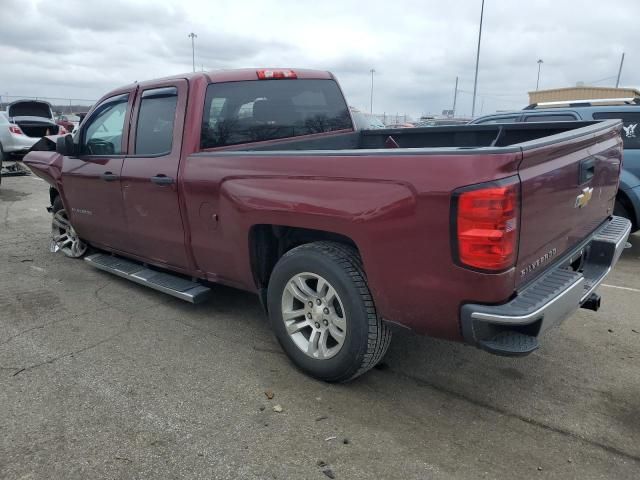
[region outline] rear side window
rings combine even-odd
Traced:
[[[201,148],[209,148],[312,134],[353,128],[345,100],[334,80],[299,79],[279,79],[218,83],[209,85],[206,94],[201,140]]]
[[[532,115],[525,117],[524,122],[550,122],[571,121],[575,121],[576,117],[570,114],[549,114],[547,115]]]
[[[491,118],[476,122],[476,124],[493,124],[508,123],[512,123],[516,122],[517,116],[505,116],[507,117],[503,117]]]
[[[177,101],[177,89],[172,87],[147,90],[142,94],[136,128],[135,155],[163,155],[171,152]]]
[[[626,149],[640,149],[640,127],[637,126],[640,124],[640,113],[620,112],[597,112],[593,114],[593,119],[621,119],[623,123],[623,128],[622,135],[624,147]]]

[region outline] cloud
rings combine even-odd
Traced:
[[[82,98],[98,98],[112,88],[132,82],[191,71],[191,45],[188,32],[196,32],[196,67],[208,69],[272,66],[330,69],[337,75],[350,104],[368,111],[371,91],[370,69],[374,67],[374,111],[417,115],[451,109],[455,77],[459,77],[458,112],[470,114],[480,5],[480,0],[444,2],[437,0],[416,0],[349,2],[334,0],[313,3],[288,0],[270,1],[184,0],[179,3],[168,0],[67,0],[58,3],[47,0],[3,0],[0,34],[0,94]],[[640,87],[640,70],[631,67],[638,63],[636,23],[640,9],[638,0],[513,2],[508,0],[486,0],[478,85],[477,110],[490,111],[521,108],[528,102],[527,92],[535,88],[538,58],[542,58],[541,87],[546,88],[574,85],[578,80],[603,86],[614,83],[621,52],[627,52],[621,83]]]

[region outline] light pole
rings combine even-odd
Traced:
[[[616,88],[618,88],[619,87],[620,79],[621,74],[624,61],[625,54],[623,51],[621,58],[621,60],[617,77],[616,84]]]
[[[475,111],[476,98],[477,90],[477,83],[479,63],[480,50],[481,42],[482,29],[484,6],[484,0],[482,0],[481,11],[477,49],[475,72],[474,85],[472,105],[472,118],[474,117]]]
[[[197,36],[195,33],[192,32],[187,36],[191,38],[192,48],[192,62],[193,72],[195,72],[195,45],[194,41]]]
[[[370,112],[372,115],[373,111],[373,95],[374,81],[374,77],[375,69],[371,69],[370,71],[371,75],[371,83],[370,102]]]
[[[452,110],[452,117],[456,118],[455,117],[455,113],[457,100],[458,84],[458,76],[456,76],[455,86],[454,93],[453,105]]]
[[[542,59],[538,59],[537,63],[538,65],[538,69],[536,87],[536,91],[538,91],[539,87],[540,75],[541,69],[541,65],[544,63]]]

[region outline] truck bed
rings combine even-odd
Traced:
[[[191,227],[191,246],[204,271],[215,273],[216,281],[238,278],[238,271],[249,272],[249,258],[236,247],[246,240],[246,231],[261,224],[331,231],[350,239],[358,246],[367,269],[368,278],[381,314],[418,332],[445,338],[457,338],[459,329],[445,320],[458,314],[460,298],[474,298],[480,303],[495,304],[509,300],[516,290],[535,280],[549,265],[574,248],[611,215],[619,171],[621,148],[619,120],[598,122],[564,122],[529,124],[452,126],[344,132],[318,135],[314,138],[278,140],[249,145],[203,150],[188,157],[181,179],[185,205],[204,205],[223,219],[214,231],[219,240],[213,246],[211,229],[203,225],[199,208],[187,210],[187,220]],[[521,191],[520,240],[514,268],[491,274],[461,267],[452,261],[452,248],[457,234],[451,231],[454,192],[465,186],[505,179],[518,182]],[[595,195],[587,208],[576,208],[576,199],[588,186]],[[581,171],[594,175],[586,184],[580,180]],[[254,279],[249,276],[240,283],[245,289]],[[424,318],[424,304],[429,304],[429,319]],[[442,295],[442,289],[450,289],[455,295]],[[212,192],[217,192],[217,201],[211,204]],[[223,221],[234,217],[233,225]]]
[[[506,124],[502,125],[471,125],[413,128],[365,130],[306,138],[268,141],[255,144],[211,150],[236,151],[284,151],[315,150],[319,151],[336,150],[389,149],[393,148],[408,149],[449,149],[453,150],[483,148],[493,147],[503,152],[520,150],[516,145],[535,141],[536,146],[541,145],[540,139],[553,136],[549,141],[569,139],[576,135],[584,134],[584,130],[574,133],[576,129],[592,126],[594,131],[609,127],[604,122],[582,121],[580,122],[557,122]]]

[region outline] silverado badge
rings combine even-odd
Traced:
[[[587,187],[582,189],[582,193],[577,196],[575,202],[574,208],[582,208],[586,206],[592,198],[593,192],[593,187]]]

